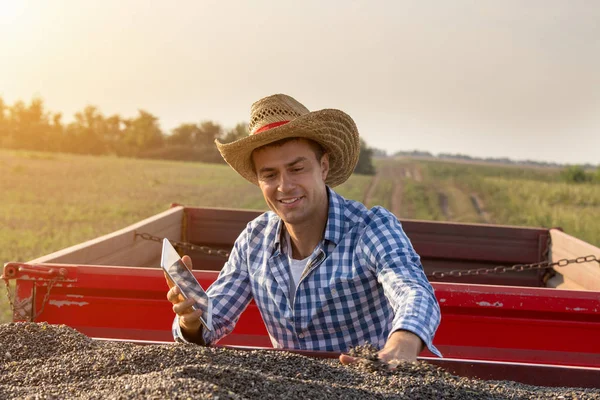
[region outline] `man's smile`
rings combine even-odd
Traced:
[[[299,201],[304,197],[302,196],[300,197],[295,197],[283,199],[281,199],[277,200],[281,203],[288,205],[293,204]]]

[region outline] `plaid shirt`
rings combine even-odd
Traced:
[[[397,330],[407,330],[420,337],[432,353],[442,356],[431,342],[440,321],[440,310],[432,288],[425,275],[420,260],[396,217],[384,208],[378,206],[369,210],[362,203],[345,199],[329,188],[329,212],[324,236],[311,257],[297,287],[293,289],[285,243],[282,239],[283,222],[274,212],[267,212],[250,222],[236,241],[228,261],[224,266],[218,278],[207,291],[213,302],[213,331],[204,330],[203,339],[208,344],[213,344],[232,331],[240,315],[253,298],[256,302],[271,338],[273,347],[342,352],[354,346],[368,342],[382,348],[390,335]],[[176,316],[173,325],[174,340],[184,341]]]

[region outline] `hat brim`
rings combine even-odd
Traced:
[[[330,109],[325,109],[304,114],[285,124],[254,135],[243,138],[230,143],[222,143],[215,139],[217,148],[226,162],[243,177],[252,183],[258,186],[258,180],[253,168],[252,153],[255,149],[283,139],[295,137],[313,140],[321,145],[329,156],[330,169],[325,183],[332,187],[336,186],[346,181],[353,172],[357,164],[360,151],[359,135],[356,125],[350,116],[340,110]]]

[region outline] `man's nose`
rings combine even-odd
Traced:
[[[280,173],[279,190],[282,192],[288,192],[294,189],[295,187],[295,183],[292,177],[287,173],[282,173],[281,175]]]

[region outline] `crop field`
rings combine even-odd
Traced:
[[[365,200],[368,205],[380,204],[391,205],[391,210],[401,219],[417,219],[543,227],[561,227],[565,232],[600,247],[600,185],[593,183],[568,183],[562,180],[560,169],[505,166],[493,166],[477,164],[402,159],[380,161],[378,170],[383,189],[371,188],[372,194]],[[386,195],[391,192],[396,194],[392,200]]]
[[[113,231],[165,210],[174,202],[185,205],[266,210],[266,206],[259,190],[224,165],[27,152],[0,150],[0,262],[26,261]],[[560,181],[560,170],[493,166],[408,159],[386,159],[376,161],[378,173],[375,177],[355,175],[336,190],[344,196],[361,201],[370,206],[381,205],[391,210],[401,219],[417,219],[553,227],[560,226],[568,233],[596,245],[600,245],[600,185],[591,183],[573,184]],[[5,294],[0,292],[0,322],[8,321],[10,317]]]

